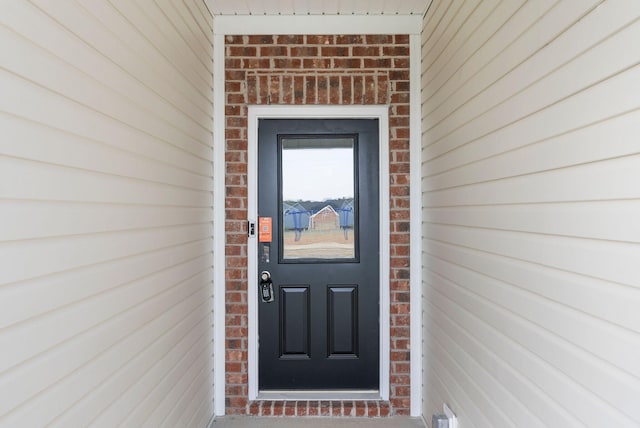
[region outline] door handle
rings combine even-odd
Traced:
[[[263,302],[268,303],[273,302],[274,300],[273,282],[272,282],[270,273],[267,271],[262,271],[260,275],[259,282],[260,294]]]

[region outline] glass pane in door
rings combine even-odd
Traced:
[[[355,188],[356,176],[356,142],[354,136],[292,136],[281,138],[280,222],[282,232],[280,257],[283,262],[337,260],[354,261],[357,257],[357,205]]]

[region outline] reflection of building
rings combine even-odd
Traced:
[[[339,215],[340,219],[340,228],[354,228],[354,202],[353,198],[348,200],[345,200],[341,207],[337,211]]]
[[[298,230],[307,229],[309,225],[310,212],[304,207],[299,203],[289,204],[285,202],[283,204],[283,218],[284,226],[283,226],[285,230]]]
[[[309,218],[309,230],[320,230],[339,229],[339,216],[332,206],[327,205]]]

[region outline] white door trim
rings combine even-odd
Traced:
[[[258,165],[257,155],[258,133],[258,120],[265,118],[297,119],[312,118],[333,118],[378,119],[379,127],[380,224],[380,392],[380,399],[389,400],[390,338],[390,313],[389,266],[390,247],[389,238],[390,229],[389,218],[389,138],[388,106],[248,106],[248,152],[247,156],[248,168],[247,174],[248,186],[248,221],[257,222],[257,188],[258,179],[257,175]],[[248,400],[258,399],[258,304],[257,281],[258,277],[257,256],[257,237],[253,236],[248,242]]]
[[[225,62],[224,35],[214,34],[213,60],[214,64],[213,93],[214,100],[213,107],[213,187],[213,287],[212,291],[213,301],[213,336],[214,415],[219,416],[225,415],[225,383],[226,379],[225,366],[226,360],[225,344],[226,340],[225,309],[225,296],[226,292],[225,277],[225,248],[226,244],[225,227],[225,154],[226,150],[225,131]]]
[[[411,345],[410,356],[411,400],[411,416],[417,417],[422,414],[423,397],[422,382],[423,352],[422,319],[422,179],[421,92],[421,34],[411,34],[410,39],[410,166],[410,307],[410,341]]]

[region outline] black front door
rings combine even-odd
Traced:
[[[309,119],[299,120],[263,119],[259,123],[258,164],[258,265],[261,281],[259,288],[259,390],[377,390],[379,386],[379,237],[378,120]]]

